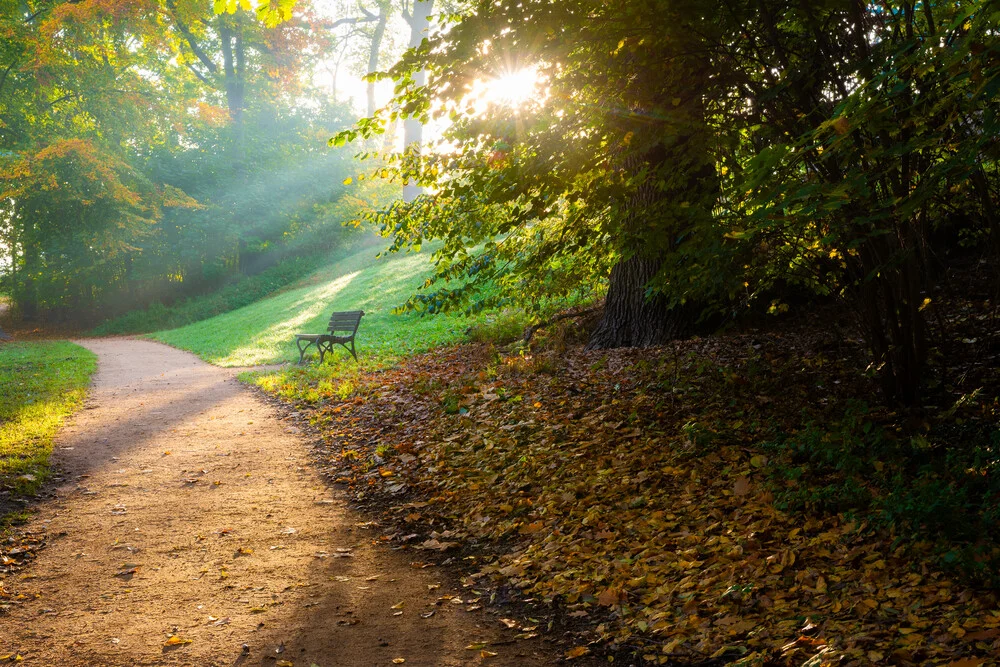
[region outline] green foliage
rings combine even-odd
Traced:
[[[33,495],[47,477],[54,436],[65,417],[81,406],[90,377],[96,368],[96,357],[87,350],[67,342],[0,344],[0,484],[11,493],[11,499]],[[0,503],[1,514],[14,509],[6,503]]]
[[[469,339],[476,342],[493,343],[510,343],[524,336],[525,322],[525,317],[524,313],[510,310],[490,311],[482,317],[479,322],[470,327],[469,334]]]
[[[366,312],[358,331],[356,343],[362,367],[380,367],[401,356],[464,340],[467,329],[493,315],[486,312],[470,317],[459,316],[438,318],[422,317],[418,313],[397,314],[393,311],[427,278],[427,254],[413,254],[376,259],[375,249],[367,248],[303,280],[301,285],[237,310],[174,330],[155,333],[154,338],[197,354],[208,361],[223,366],[246,366],[299,360],[294,341],[294,333],[319,333],[325,330],[331,312],[338,310],[362,310]],[[337,350],[325,366],[352,368],[355,363],[348,355]]]
[[[792,511],[846,513],[894,533],[903,541],[932,540],[937,546],[937,556],[943,565],[960,570],[963,574],[988,585],[997,585],[997,566],[1000,562],[1000,513],[995,499],[1000,496],[1000,457],[997,446],[1000,441],[1000,430],[993,429],[969,434],[961,447],[947,447],[939,429],[911,434],[893,432],[878,423],[863,403],[849,404],[840,420],[825,424],[809,424],[800,432],[768,442],[764,447],[782,457],[770,473],[778,507]]]
[[[394,103],[331,139],[334,144],[375,136],[400,116],[450,122],[438,149],[391,154],[373,170],[378,177],[429,186],[433,193],[410,204],[397,204],[372,217],[399,249],[442,238],[434,279],[407,306],[424,312],[503,305],[535,310],[541,302],[601,293],[612,266],[629,267],[632,256],[646,263],[652,278],[634,271],[631,291],[732,316],[750,308],[780,312],[774,294],[794,290],[849,299],[865,334],[887,401],[916,402],[929,343],[921,309],[933,262],[958,245],[957,219],[966,240],[979,234],[993,254],[999,246],[995,213],[1000,48],[992,37],[998,17],[996,1],[868,5],[847,0],[794,6],[784,2],[698,2],[679,0],[610,4],[584,0],[560,2],[493,0],[473,3],[461,15],[452,16],[386,74],[398,82]],[[542,74],[536,96],[518,107],[469,99],[481,82],[530,65]],[[429,70],[427,86],[416,85],[415,73]]]
[[[158,302],[165,303],[214,290],[240,276],[253,276],[285,259],[327,253],[345,241],[341,223],[358,215],[363,205],[335,186],[346,173],[342,154],[324,148],[322,138],[342,127],[345,108],[328,102],[326,92],[311,90],[301,74],[318,33],[310,20],[286,21],[294,3],[284,0],[255,5],[263,25],[248,14],[246,3],[229,3],[230,14],[216,17],[206,3],[178,0],[161,3],[83,3],[60,0],[46,4],[5,2],[0,17],[0,223],[0,286],[14,298],[15,312],[26,318],[89,324]]]

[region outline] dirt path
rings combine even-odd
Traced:
[[[465,647],[475,642],[504,640],[498,618],[475,608],[473,592],[450,589],[437,573],[372,542],[378,536],[343,506],[309,466],[307,445],[292,426],[225,372],[187,354],[146,340],[108,339],[83,342],[100,357],[89,405],[65,428],[58,440],[54,464],[67,474],[53,501],[44,503],[29,529],[48,533],[48,546],[33,565],[3,585],[25,596],[0,617],[0,654],[20,653],[26,665],[228,665],[305,666],[394,665],[402,657],[407,665],[552,665],[538,640],[486,647],[499,654],[493,658]],[[459,595],[461,603],[441,597]]]

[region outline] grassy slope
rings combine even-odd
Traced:
[[[90,377],[96,367],[96,357],[85,349],[67,342],[42,342],[0,344],[0,482],[15,497],[34,493],[48,473],[48,463],[54,436],[63,419],[82,404]]]
[[[461,339],[469,327],[494,317],[488,314],[475,317],[421,317],[417,314],[393,315],[390,310],[403,303],[418,287],[430,272],[428,252],[375,259],[376,250],[368,248],[314,274],[304,281],[300,287],[283,292],[240,309],[180,328],[153,334],[153,338],[177,347],[192,351],[211,363],[228,367],[248,366],[299,360],[293,339],[296,333],[323,333],[331,311],[364,310],[366,314],[361,323],[356,343],[362,361],[388,358],[423,351]],[[350,355],[337,349],[334,363],[342,363]]]

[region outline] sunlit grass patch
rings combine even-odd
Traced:
[[[368,248],[310,276],[302,285],[232,312],[176,329],[152,334],[153,338],[180,348],[190,350],[211,363],[227,368],[299,361],[293,337],[297,333],[322,333],[333,311],[365,310],[356,339],[356,345],[362,368],[372,369],[390,364],[394,359],[464,340],[470,328],[488,321],[496,315],[485,313],[472,317],[453,315],[421,317],[418,313],[396,314],[391,312],[414,293],[431,272],[429,253],[393,255],[377,259],[376,250]],[[318,371],[322,376],[340,373],[337,367],[356,363],[338,347],[332,355],[327,355],[326,364],[335,368]],[[315,364],[315,355],[309,360]]]
[[[53,439],[64,418],[81,405],[89,380],[96,367],[96,357],[90,351],[68,342],[40,342],[36,343],[13,343],[0,345],[0,484],[10,495],[6,498],[15,499],[34,494],[48,475]],[[6,503],[0,503],[0,511],[10,510]]]

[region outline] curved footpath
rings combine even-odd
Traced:
[[[97,339],[80,343],[99,355],[99,368],[86,407],[71,420],[57,439],[54,463],[67,480],[52,500],[42,503],[28,530],[47,533],[48,545],[33,564],[0,583],[22,597],[0,619],[0,654],[20,654],[24,665],[249,665],[321,667],[363,665],[543,665],[555,662],[537,640],[504,644],[500,619],[477,610],[471,591],[450,590],[432,568],[421,568],[404,555],[371,545],[379,534],[363,526],[309,466],[307,443],[272,408],[233,378],[231,372],[207,364],[189,354],[147,340]],[[465,647],[487,641],[496,657]]]

